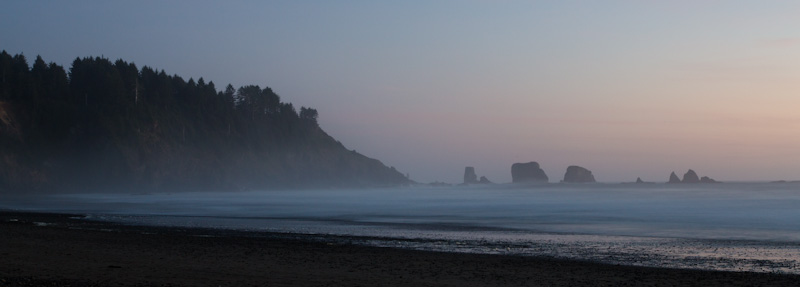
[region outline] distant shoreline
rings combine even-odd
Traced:
[[[36,286],[53,284],[75,286],[113,285],[120,286],[241,286],[245,285],[278,286],[421,286],[490,286],[504,285],[557,286],[639,285],[662,286],[724,286],[793,285],[800,281],[800,276],[759,273],[688,270],[610,265],[590,262],[531,257],[435,252],[373,247],[316,241],[310,235],[254,236],[233,232],[215,232],[207,229],[131,226],[83,220],[76,215],[0,211],[0,279],[5,280],[3,286]]]

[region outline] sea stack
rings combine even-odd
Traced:
[[[681,183],[681,181],[675,173],[674,171],[670,174],[669,179],[670,180],[666,183]]]
[[[684,174],[683,179],[684,180],[680,180],[674,172],[671,173],[668,183],[718,183],[717,181],[709,177],[705,176],[704,175],[701,179],[694,170],[690,169]]]
[[[645,182],[639,177],[638,176],[635,182],[635,183],[640,184]]]
[[[493,183],[484,176],[481,176],[478,182],[478,183],[483,184],[491,184]]]
[[[684,174],[683,178],[682,183],[698,183],[701,181],[696,173],[696,172],[691,169],[690,169]]]
[[[563,182],[570,183],[592,183],[596,182],[594,177],[591,171],[585,168],[578,166],[569,166],[566,172],[564,177]]]
[[[535,182],[545,183],[549,180],[547,176],[543,170],[542,170],[537,162],[530,162],[528,163],[514,163],[511,168],[512,178],[512,183],[537,183]]]
[[[467,167],[465,168],[464,177],[464,183],[467,184],[471,184],[478,183],[478,180],[474,167]]]

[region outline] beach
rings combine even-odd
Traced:
[[[306,235],[288,235],[252,234],[245,232],[229,232],[209,229],[133,226],[85,220],[76,215],[9,212],[1,212],[0,220],[0,286],[528,286],[788,286],[800,284],[800,276],[763,273],[706,271],[625,266],[547,258],[420,251],[323,242]]]

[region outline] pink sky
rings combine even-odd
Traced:
[[[218,86],[254,84],[271,87],[285,100],[319,109],[321,126],[347,146],[407,173],[416,181],[461,182],[464,166],[475,166],[477,173],[497,182],[510,182],[510,164],[538,160],[553,181],[560,181],[568,165],[580,165],[591,169],[599,181],[612,182],[636,180],[665,181],[672,170],[682,175],[689,168],[718,180],[759,180],[800,179],[800,19],[800,4],[794,1],[431,1],[321,3],[298,1],[253,3],[162,2],[14,2],[0,12],[0,49],[47,59],[68,66],[74,57],[99,56],[124,59],[180,75],[214,81]]]

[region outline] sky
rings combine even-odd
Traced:
[[[665,181],[672,170],[681,175],[691,168],[700,175],[730,181],[800,179],[800,17],[800,1],[787,1],[339,1],[10,1],[4,1],[0,14],[0,49],[12,54],[23,53],[31,60],[37,55],[68,68],[76,57],[96,56],[125,60],[189,78],[203,78],[219,88],[252,84],[271,87],[286,102],[318,109],[320,126],[347,147],[396,168],[418,182],[462,182],[465,166],[474,166],[478,175],[500,183],[511,181],[510,168],[513,163],[538,161],[552,181],[560,181],[568,165],[586,166],[600,182]]]

